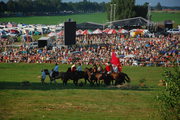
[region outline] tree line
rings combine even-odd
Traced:
[[[94,2],[90,2],[86,0],[85,0],[81,2],[77,2],[75,3],[71,2],[67,3],[63,2],[60,0],[10,0],[6,3],[2,2],[0,2],[0,13],[16,13],[29,14],[33,14],[31,15],[38,13],[59,13],[65,11],[79,12],[83,13],[92,12],[100,12],[98,11],[104,12],[105,10],[105,2],[100,3]]]
[[[113,19],[114,17],[116,18],[112,20],[119,20],[134,17],[140,16],[146,18],[148,18],[147,14],[148,12],[148,3],[144,3],[144,5],[135,5],[135,0],[111,0],[111,2],[107,3],[104,2],[100,3],[95,2],[91,2],[88,0],[82,0],[84,1],[73,3],[75,2],[69,2],[67,3],[60,0],[10,0],[6,3],[1,1],[0,4],[0,16],[3,15],[7,15],[12,16],[13,14],[17,15],[20,14],[21,16],[38,15],[57,15],[62,14],[75,13],[104,12],[106,11],[108,20],[110,20],[111,17],[112,19],[112,12],[113,14]],[[163,8],[162,7],[159,2],[155,8],[160,10]],[[113,5],[116,5],[113,9],[112,6]]]
[[[128,18],[137,17],[141,17],[139,16],[146,18],[147,18],[148,8],[148,3],[144,3],[144,5],[135,5],[135,0],[111,0],[111,2],[106,5],[107,9],[108,17],[109,21],[112,15],[113,19],[110,20],[119,20]],[[113,17],[114,15],[115,17],[115,18]],[[115,16],[114,14],[115,12]]]

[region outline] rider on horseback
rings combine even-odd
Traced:
[[[77,69],[76,70],[78,71],[82,71],[82,68],[81,63],[79,63]]]
[[[97,71],[97,72],[102,73],[103,72],[103,68],[101,64],[98,64]]]
[[[59,70],[59,67],[57,63],[56,62],[54,69],[53,68],[53,72],[52,76],[57,76],[59,73],[58,68]]]
[[[94,63],[92,69],[94,74],[95,73],[97,72],[97,65],[95,64]]]
[[[118,73],[119,73],[119,70],[117,65],[112,64],[113,72]]]
[[[71,67],[71,72],[75,72],[76,70],[76,65],[74,63]]]
[[[112,73],[112,67],[109,61],[107,64],[106,62],[105,70],[107,73],[108,74]]]

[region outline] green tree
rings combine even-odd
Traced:
[[[161,6],[160,2],[158,2],[155,8],[157,9],[155,10],[162,10],[162,6]]]
[[[4,13],[7,9],[7,8],[6,4],[2,1],[0,3],[0,13]]]
[[[135,12],[137,17],[140,17],[147,18],[148,8],[148,3],[143,4],[145,5],[139,5],[135,6]],[[143,12],[142,13],[142,11],[143,11]]]
[[[37,14],[46,13],[59,13],[61,11],[68,10],[76,12],[91,12],[104,11],[105,9],[105,3],[90,2],[87,0],[83,0],[82,2],[72,3],[73,2],[66,3],[61,2],[61,0],[9,0],[7,4],[4,5],[7,5],[7,11],[14,13],[20,12],[26,14],[24,15],[34,14],[39,13]],[[4,10],[1,6],[5,6],[2,4],[0,4],[1,9],[2,13]]]
[[[18,10],[18,3],[16,1],[10,0],[7,2],[7,7],[8,11],[13,12],[17,12]]]
[[[180,70],[179,66],[175,66],[173,71],[171,70],[172,71],[168,70],[165,70],[164,74],[166,86],[164,90],[163,90],[161,95],[159,96],[160,106],[160,110],[161,116],[163,120],[179,120],[180,118]]]
[[[112,0],[111,2],[107,4],[107,7],[108,19],[110,19],[111,8],[111,4],[116,4],[116,8],[115,15],[116,16],[115,19],[118,20],[127,18],[134,17],[135,15],[135,0]]]

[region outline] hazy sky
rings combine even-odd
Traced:
[[[162,6],[180,6],[180,0],[136,0],[136,4],[141,5],[145,3],[145,2],[149,2],[151,5],[152,6],[158,5],[156,4],[159,2],[160,2]],[[112,0],[91,0],[89,1],[98,2],[104,2],[102,1],[106,2],[110,2]],[[72,2],[77,2],[82,1],[84,0],[62,0],[63,2],[67,2],[71,1]],[[9,1],[7,0],[0,0],[1,1]]]

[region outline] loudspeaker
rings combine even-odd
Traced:
[[[41,48],[47,46],[47,40],[38,40],[38,48]]]
[[[72,22],[68,21],[70,22],[65,22],[64,25],[64,37],[65,45],[72,45],[76,44],[76,22]]]

